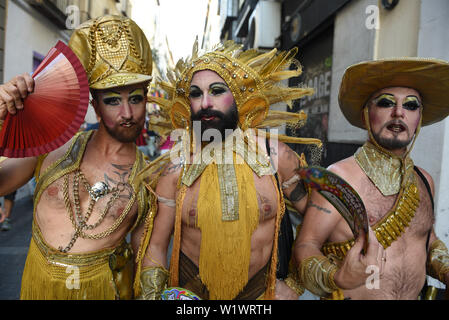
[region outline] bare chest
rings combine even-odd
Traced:
[[[254,174],[254,184],[257,196],[257,207],[251,208],[253,210],[259,215],[259,223],[266,221],[271,221],[276,216],[278,209],[278,192],[276,187],[273,183],[272,176],[267,176],[259,177]],[[201,184],[201,177],[199,177],[186,191],[182,207],[182,220],[183,224],[191,228],[197,228],[198,216],[198,210],[199,196]],[[220,208],[219,204],[216,203],[217,196],[211,194],[210,197],[202,198],[201,201],[214,201],[214,208]],[[202,186],[203,188],[208,186]],[[208,204],[207,207],[211,207]]]
[[[362,185],[360,194],[365,205],[367,212],[370,225],[373,226],[389,214],[396,204],[397,195],[387,196],[383,196],[370,180],[366,176],[366,180]],[[434,222],[434,214],[432,208],[430,196],[423,182],[420,177],[415,177],[418,184],[420,203],[408,228],[407,229],[407,233],[419,237],[427,235]]]
[[[133,201],[133,189],[127,182],[129,174],[120,174],[114,170],[100,173],[90,172],[87,174],[76,172],[70,173],[61,177],[46,187],[42,192],[38,205],[37,210],[40,221],[45,216],[51,216],[55,218],[55,222],[59,220],[70,224],[70,220],[85,221],[89,225],[97,227],[101,229],[114,223],[119,219],[123,222],[128,220],[135,216],[137,209],[136,201]],[[102,182],[104,191],[100,198],[95,198],[91,187],[97,182]]]

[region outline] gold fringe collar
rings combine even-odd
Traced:
[[[220,196],[223,221],[234,221],[239,219],[239,203],[237,179],[234,165],[246,163],[259,177],[265,175],[272,175],[274,171],[271,165],[269,157],[266,152],[259,148],[253,135],[252,130],[248,130],[244,132],[238,127],[233,134],[228,136],[223,143],[215,144],[211,143],[199,152],[194,155],[193,164],[183,173],[182,182],[186,186],[190,187],[211,163],[216,163],[220,190]]]

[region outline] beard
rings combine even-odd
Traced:
[[[408,139],[402,140],[397,137],[388,138],[382,137],[380,135],[381,131],[387,126],[385,126],[378,131],[380,132],[374,133],[376,132],[372,132],[374,138],[378,144],[386,149],[391,151],[393,150],[397,150],[405,148],[411,143],[413,137]]]
[[[228,130],[236,130],[238,123],[238,111],[235,102],[226,113],[217,110],[207,109],[202,109],[196,113],[191,114],[191,121],[201,121],[201,135],[196,137],[203,137],[204,132],[209,129],[215,129],[219,131],[223,141],[225,138]],[[201,119],[204,117],[215,117],[215,119],[207,121]]]
[[[122,143],[126,143],[135,142],[141,133],[143,128],[143,125],[133,121],[129,121],[131,122],[132,126],[128,128],[120,126],[122,125],[120,124],[126,121],[122,121],[122,122],[118,124],[115,124],[113,127],[109,127],[105,124],[103,120],[101,120],[106,130],[109,134],[111,136],[116,140]]]

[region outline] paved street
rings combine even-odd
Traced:
[[[27,195],[16,200],[11,216],[11,222],[12,228],[8,231],[0,231],[0,300],[14,300],[19,299],[20,293],[20,283],[31,236],[32,212],[33,205],[31,195]]]

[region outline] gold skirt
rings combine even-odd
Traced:
[[[68,254],[59,252],[45,243],[38,227],[33,222],[33,234],[22,278],[20,299],[25,300],[101,300],[132,299],[132,277],[133,271],[132,254],[129,245],[124,240],[117,248],[109,248],[87,254]]]

